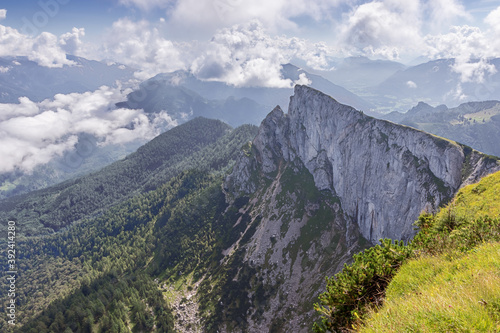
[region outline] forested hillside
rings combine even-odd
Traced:
[[[127,157],[95,173],[45,189],[0,201],[0,217],[4,221],[11,219],[17,220],[20,227],[20,233],[28,236],[45,234],[59,230],[89,215],[98,213],[100,210],[137,195],[154,189],[182,171],[192,168],[224,172],[243,144],[252,139],[256,133],[256,127],[248,125],[233,130],[221,121],[198,118],[162,134]]]
[[[15,246],[18,275],[16,282],[16,327],[8,326],[5,303],[0,318],[0,331],[13,332],[196,332],[200,331],[257,332],[307,332],[322,314],[324,321],[316,325],[316,330],[361,327],[371,305],[382,306],[387,285],[403,264],[420,253],[438,254],[447,249],[467,250],[496,233],[497,219],[475,217],[476,211],[488,210],[497,215],[496,204],[474,203],[472,194],[497,199],[498,188],[484,181],[460,192],[449,213],[422,215],[418,225],[422,230],[410,245],[386,240],[360,254],[354,254],[373,245],[373,235],[414,235],[404,230],[413,228],[408,217],[404,221],[409,227],[403,230],[396,219],[375,219],[383,207],[399,218],[418,203],[431,210],[446,201],[466,182],[470,183],[500,168],[498,160],[461,145],[410,128],[371,118],[311,88],[297,85],[288,115],[276,107],[258,128],[249,125],[233,129],[219,121],[198,118],[163,134],[128,157],[96,173],[38,192],[2,201],[4,219],[12,218],[20,235]],[[379,205],[376,200],[384,192],[383,199],[401,189],[412,206]],[[340,274],[327,280],[327,291],[314,312],[314,302],[324,287],[324,276],[332,276],[353,260]],[[358,217],[368,213],[370,225],[364,229]],[[0,289],[0,299],[7,299],[8,288]],[[51,219],[41,232],[39,221]],[[363,176],[348,174],[358,168]],[[356,204],[355,215],[347,209]],[[467,208],[461,208],[460,200],[465,200]],[[410,185],[390,187],[401,182]]]
[[[63,332],[68,328],[77,332],[107,332],[110,327],[118,327],[117,332],[126,331],[150,331],[165,332],[173,326],[170,306],[164,298],[164,291],[156,278],[161,276],[164,283],[169,270],[177,267],[173,278],[178,278],[179,269],[198,268],[200,273],[205,272],[210,263],[215,264],[219,258],[226,231],[232,219],[226,220],[226,224],[211,222],[223,212],[226,206],[221,190],[219,178],[206,172],[186,172],[156,190],[136,197],[118,205],[97,218],[89,218],[64,231],[42,238],[30,238],[18,244],[17,250],[20,270],[23,274],[18,283],[18,316],[20,322],[15,332]],[[8,326],[3,321],[1,329],[6,330]],[[2,299],[6,298],[2,289]]]
[[[173,133],[165,133],[127,158],[89,176],[17,199],[24,206],[27,200],[79,195],[82,200],[93,200],[98,203],[99,214],[90,214],[85,205],[76,206],[73,214],[81,214],[81,219],[56,233],[42,237],[29,237],[17,243],[19,270],[23,272],[18,280],[17,310],[19,321],[15,331],[24,332],[89,332],[170,331],[175,323],[162,286],[171,274],[176,279],[185,268],[204,272],[220,260],[222,247],[233,237],[226,232],[241,214],[234,210],[225,212],[227,206],[221,187],[222,176],[232,164],[243,144],[252,139],[256,132],[255,126],[245,126],[232,130],[222,122],[199,118],[173,129]],[[18,231],[28,228],[35,234],[37,227],[24,224],[21,218],[17,217]],[[55,207],[63,214],[69,214],[70,205]],[[101,202],[117,189],[122,192],[107,202]],[[0,330],[5,331],[12,328],[7,326],[3,315]],[[95,191],[94,187],[101,180],[105,191]],[[6,290],[1,290],[1,298],[6,300]]]

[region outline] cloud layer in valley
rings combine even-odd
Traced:
[[[158,125],[169,128],[178,124],[164,112],[159,114],[153,119],[148,118],[141,110],[115,108],[114,103],[127,99],[125,93],[129,91],[103,86],[98,90],[81,94],[74,93],[65,95],[59,94],[52,99],[36,103],[26,98],[20,98],[19,104],[0,104],[0,154],[2,158],[0,162],[0,173],[9,172],[17,169],[30,172],[35,166],[49,162],[51,159],[75,148],[79,134],[86,133],[96,138],[101,145],[126,143],[137,139],[148,140],[159,134]]]

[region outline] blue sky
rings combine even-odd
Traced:
[[[115,110],[115,103],[126,99],[129,84],[134,84],[160,73],[184,70],[203,80],[221,81],[235,86],[290,87],[295,83],[281,77],[281,65],[292,62],[313,70],[334,72],[339,60],[351,56],[365,56],[370,58],[409,62],[416,58],[423,59],[456,58],[451,69],[459,74],[461,81],[456,90],[457,94],[463,82],[480,83],[498,70],[486,60],[500,55],[500,0],[464,1],[456,0],[251,0],[4,0],[0,4],[0,57],[25,57],[41,66],[59,68],[78,65],[65,56],[70,54],[96,60],[121,63],[136,69],[135,79],[127,83],[80,94],[57,95],[53,98],[37,103],[21,97],[18,104],[2,104],[0,116],[0,155],[8,157],[0,160],[0,173],[16,169],[29,170],[73,148],[80,132],[97,135],[101,142],[117,143],[154,134],[156,120],[150,121],[141,110]],[[0,67],[0,75],[9,75],[9,71],[20,63],[12,58],[8,64]],[[174,127],[176,121],[163,114],[161,118]],[[125,126],[131,122],[135,123],[133,134]]]
[[[36,26],[43,22],[44,12],[48,14],[47,25],[43,24],[43,30],[58,34],[69,31],[74,27],[84,27],[90,36],[94,37],[120,18],[127,17],[138,20],[143,19],[152,21],[157,20],[161,17],[168,18],[177,1],[139,0],[89,0],[85,1],[71,0],[3,0],[0,7],[7,9],[9,14],[4,23],[19,30],[26,26],[26,20],[37,23]],[[463,5],[464,9],[471,15],[472,20],[459,19],[454,23],[465,23],[480,27],[484,26],[483,20],[489,13],[500,5],[500,0],[482,0],[480,1],[442,1],[446,3],[457,3]],[[304,10],[305,14],[290,17],[291,21],[296,22],[301,29],[311,34],[327,37],[331,25],[329,20],[316,20]],[[371,1],[330,1],[329,15],[335,20],[340,20],[343,14],[350,11],[357,6],[368,3]],[[213,8],[218,7],[220,12],[230,14],[237,11],[242,1],[238,0],[209,0]],[[184,38],[203,36],[206,31],[192,31],[191,35]],[[222,17],[216,26],[224,27],[224,20]],[[293,31],[300,34],[302,31]],[[320,1],[325,3],[329,1]]]
[[[4,0],[0,6],[8,10],[9,14],[4,23],[19,30],[26,26],[26,20],[38,23],[43,22],[44,12],[49,14],[47,25],[43,24],[43,29],[58,35],[68,31],[73,27],[84,27],[91,37],[98,34],[108,27],[115,21],[123,17],[137,19],[158,20],[161,16],[168,19],[169,13],[168,7],[172,8],[174,1],[147,1],[91,0],[86,1],[68,0],[41,0],[37,1],[27,0]],[[482,27],[484,18],[491,11],[500,5],[500,0],[484,0],[480,1],[465,1],[459,2],[472,16],[473,20],[462,20],[462,22]],[[306,13],[289,19],[298,24],[301,28],[309,33],[325,36],[328,31],[328,22],[317,20]],[[330,14],[334,19],[339,20],[343,14],[362,4],[371,1],[331,1],[336,4],[330,8]],[[219,7],[219,11],[229,13],[238,9],[240,0],[211,0],[213,7]],[[203,35],[204,31],[192,32],[192,37]],[[223,18],[221,21],[219,27],[224,26]],[[150,3],[152,5],[138,5],[141,3],[145,4]],[[165,3],[165,5],[154,5],[158,3]]]
[[[336,59],[348,56],[358,56],[407,62],[421,56],[431,59],[452,57],[461,58],[463,62],[483,57],[490,57],[500,55],[500,46],[496,37],[500,31],[500,0],[463,1],[459,0],[376,0],[370,1],[346,0],[255,0],[251,1],[237,0],[49,0],[25,1],[3,0],[0,7],[5,9],[0,25],[11,29],[0,35],[0,55],[27,55],[46,66],[70,65],[60,54],[66,52],[92,59],[110,59],[139,69],[138,77],[142,79],[161,72],[183,69],[198,73],[220,73],[214,79],[237,85],[260,81],[263,86],[279,86],[283,82],[265,73],[278,73],[280,64],[295,60],[313,69],[327,70],[333,68]]]
[[[103,29],[110,26],[115,21],[124,16],[133,16],[142,12],[132,8],[120,5],[114,1],[102,0],[93,0],[79,1],[75,0],[63,1],[27,1],[3,0],[0,7],[7,9],[8,15],[3,23],[21,31],[29,30],[31,25],[26,23],[27,21],[31,23],[40,31],[47,31],[59,35],[71,30],[74,27],[84,27],[90,36],[94,36],[102,32]],[[32,31],[26,31],[28,34]]]

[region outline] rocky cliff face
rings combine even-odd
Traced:
[[[291,97],[288,114],[284,114],[279,107],[272,111],[262,123],[258,134],[253,143],[254,155],[241,158],[227,182],[228,186],[235,195],[252,193],[259,185],[249,176],[258,169],[268,175],[278,170],[281,160],[289,162],[298,159],[314,177],[314,183],[319,190],[327,190],[339,199],[343,210],[350,220],[358,225],[363,236],[374,243],[384,236],[395,239],[409,239],[414,233],[412,225],[422,210],[433,210],[454,195],[461,186],[476,181],[484,175],[500,169],[498,161],[462,145],[411,128],[372,118],[348,106],[339,103],[327,95],[305,86],[295,86],[295,95]]]
[[[220,331],[275,332],[309,332],[314,318],[313,304],[324,287],[324,277],[336,274],[355,253],[385,237],[396,239],[409,239],[414,234],[413,223],[423,209],[432,210],[454,195],[461,186],[475,181],[486,174],[500,169],[498,161],[462,145],[411,128],[372,118],[313,89],[303,86],[296,86],[286,115],[278,106],[264,119],[253,142],[245,147],[233,170],[224,183],[225,198],[246,217],[236,220],[234,227],[243,230],[239,239],[224,252],[223,266],[232,267],[236,273],[228,277],[246,296],[237,300],[227,297],[224,301],[224,320],[219,323]]]

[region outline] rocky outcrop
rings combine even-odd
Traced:
[[[290,102],[288,115],[279,108],[275,108],[262,123],[257,136],[253,142],[251,154],[244,155],[237,163],[232,174],[226,180],[226,190],[234,196],[252,194],[258,187],[258,179],[250,175],[261,172],[272,180],[282,161],[289,162],[299,160],[313,176],[315,185],[319,190],[328,191],[339,199],[346,218],[358,225],[362,236],[374,243],[381,238],[408,239],[414,235],[413,223],[422,210],[434,210],[453,196],[461,186],[474,182],[485,175],[500,169],[498,160],[484,155],[463,145],[408,127],[369,117],[351,107],[339,103],[332,98],[312,88],[297,85]]]
[[[303,86],[296,86],[290,101],[288,115],[278,106],[264,119],[253,142],[245,146],[230,175],[226,178],[223,188],[231,211],[237,209],[243,216],[235,221],[234,228],[241,230],[239,239],[223,251],[222,265],[233,274],[227,278],[238,288],[238,296],[227,296],[223,302],[223,319],[218,326],[220,332],[309,332],[311,325],[317,318],[312,304],[324,287],[324,277],[334,275],[358,252],[375,243],[381,238],[408,239],[414,235],[413,223],[423,209],[434,210],[453,196],[461,186],[474,182],[485,175],[500,169],[497,159],[486,156],[468,147],[407,127],[369,117],[351,107],[341,104],[319,91]]]

